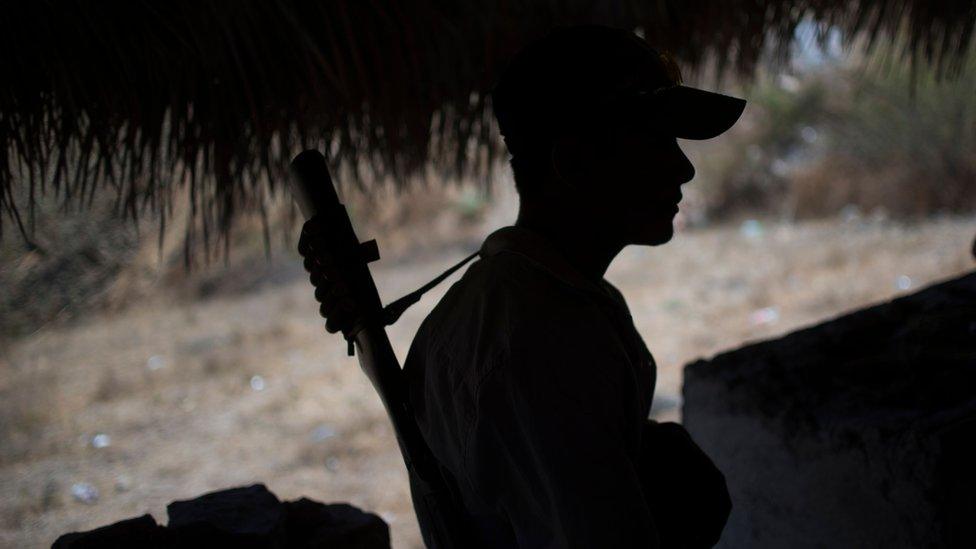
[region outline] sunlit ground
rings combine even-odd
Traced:
[[[94,527],[148,512],[165,523],[165,503],[221,488],[263,481],[282,498],[308,497],[326,502],[345,501],[382,515],[391,525],[395,548],[422,546],[410,505],[406,477],[380,403],[340,339],[324,333],[308,284],[293,267],[280,283],[251,294],[186,302],[160,295],[114,314],[91,317],[67,326],[45,328],[0,353],[0,495],[0,544],[12,547],[47,545],[63,532]],[[911,225],[868,219],[837,219],[799,224],[748,222],[682,232],[667,247],[626,250],[607,275],[627,296],[636,324],[659,363],[659,380],[653,414],[662,419],[680,419],[681,365],[751,340],[774,336],[868,304],[900,295],[973,268],[969,250],[976,228],[976,217],[939,218]],[[389,300],[413,289],[466,254],[457,245],[417,260],[377,266],[375,272],[382,296]],[[404,356],[418,324],[447,287],[446,283],[409,311],[390,332],[399,356]]]

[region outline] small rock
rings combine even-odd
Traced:
[[[88,483],[81,482],[73,484],[71,488],[71,494],[75,500],[85,504],[96,504],[99,498],[99,493],[96,487]]]
[[[790,164],[786,161],[782,159],[777,158],[772,161],[770,165],[771,170],[774,175],[781,177],[785,177],[789,175],[790,169]]]
[[[313,442],[322,442],[328,439],[337,435],[335,429],[328,425],[322,424],[317,427],[312,431],[311,438]]]
[[[779,75],[778,81],[780,87],[787,92],[794,93],[798,92],[801,89],[802,85],[798,77],[788,74],[783,73]]]
[[[766,307],[753,312],[749,317],[750,323],[755,326],[777,322],[779,318],[778,308],[774,307]]]
[[[128,476],[124,475],[120,475],[116,477],[115,486],[115,490],[120,493],[125,492],[131,489],[132,484],[131,480]]]
[[[909,276],[902,274],[897,277],[896,281],[896,285],[897,289],[902,290],[908,290],[912,287],[913,281]]]
[[[94,448],[99,449],[105,448],[111,445],[111,437],[108,435],[103,433],[99,433],[92,437],[91,443]]]
[[[819,136],[819,132],[814,127],[810,126],[805,126],[801,129],[800,134],[801,138],[807,143],[811,144],[816,142]]]
[[[161,355],[154,355],[149,357],[147,361],[146,365],[149,370],[154,371],[164,368],[166,365],[166,359]]]
[[[762,223],[755,219],[748,219],[743,222],[740,227],[740,234],[746,238],[752,240],[760,239],[764,233],[764,229]]]

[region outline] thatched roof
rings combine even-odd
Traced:
[[[950,69],[971,38],[976,10],[969,0],[607,0],[603,1],[447,0],[262,0],[231,2],[215,0],[40,0],[8,3],[0,20],[0,75],[0,232],[12,220],[21,228],[28,224],[22,212],[39,192],[55,192],[68,203],[83,203],[104,189],[117,194],[120,209],[133,217],[148,207],[164,213],[174,192],[188,192],[195,217],[214,229],[226,228],[235,211],[261,208],[269,190],[274,192],[293,153],[308,145],[331,151],[331,161],[400,177],[428,164],[451,174],[486,173],[498,150],[485,94],[513,51],[554,25],[589,21],[642,30],[649,42],[671,52],[689,68],[710,59],[748,74],[770,44],[789,45],[799,22],[806,19],[842,29],[848,37],[858,33],[886,40],[900,31],[909,37],[905,58]]]

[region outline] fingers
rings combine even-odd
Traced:
[[[335,333],[339,331],[345,332],[351,329],[357,318],[357,313],[355,304],[344,284],[321,279],[318,272],[311,274],[312,283],[316,285],[315,298],[320,304],[319,313],[327,321],[325,326],[328,333]]]
[[[317,288],[321,286],[324,287],[329,287],[330,279],[321,271],[317,269],[311,271],[309,275],[309,280],[312,286]]]
[[[329,253],[317,251],[311,251],[303,258],[303,266],[307,272],[319,271],[333,278],[336,273],[337,264],[333,256]]]
[[[347,297],[350,293],[349,288],[339,279],[330,277],[326,275],[319,270],[315,270],[310,273],[309,278],[310,282],[315,288],[314,296],[317,301],[321,303],[325,303],[330,299],[334,300],[335,297]]]
[[[327,318],[325,328],[330,333],[335,333],[341,331],[345,332],[351,329],[356,319],[355,311],[352,301],[347,298],[341,298],[337,303]]]
[[[329,333],[346,332],[352,329],[357,317],[356,307],[348,289],[337,272],[334,257],[327,251],[330,247],[327,239],[328,235],[319,216],[314,216],[303,224],[298,245],[298,251],[303,257],[303,267],[309,274],[309,281],[315,288],[315,299],[320,303],[319,312],[326,321],[325,328]]]
[[[329,289],[324,286],[320,286],[315,288],[314,297],[320,304],[324,304],[330,293]]]
[[[320,244],[307,240],[300,243],[300,251],[303,256],[303,268],[311,275],[325,280],[338,278],[336,270],[336,262],[333,256],[324,250],[325,247]],[[318,285],[313,279],[313,285]]]
[[[330,268],[335,265],[335,260],[332,254],[326,251],[326,247],[319,242],[312,242],[304,245],[302,255],[304,259],[303,264],[307,272],[310,271],[315,267]]]
[[[319,214],[314,215],[303,223],[302,231],[313,235],[318,234],[322,232],[324,228],[324,221]]]
[[[322,317],[327,318],[333,314],[336,310],[336,306],[345,296],[331,289],[320,288],[316,290],[316,299],[320,304],[319,310]]]
[[[301,255],[306,256],[312,251],[318,248],[325,248],[320,244],[316,246],[316,241],[319,241],[327,235],[324,229],[323,222],[317,214],[303,224],[299,239],[298,250]]]

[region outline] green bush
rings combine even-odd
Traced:
[[[913,73],[909,65],[898,61],[895,44],[866,58],[820,69],[796,76],[762,75],[743,90],[750,103],[743,123],[706,157],[700,169],[706,214],[711,220],[762,212],[789,218],[831,215],[846,207],[855,206],[864,211],[881,210],[896,217],[909,218],[947,212],[968,212],[976,210],[976,55],[971,49],[959,73],[950,78],[938,75],[934,69],[919,65]]]

